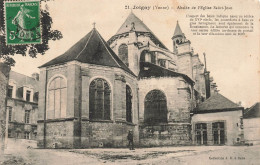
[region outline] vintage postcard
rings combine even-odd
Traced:
[[[260,31],[259,25],[260,15],[260,3],[256,0],[159,0],[11,0],[0,1],[0,146],[0,164],[7,165],[19,164],[36,165],[46,165],[113,164],[180,164],[189,165],[212,164],[253,165],[260,164],[260,79],[259,75]]]

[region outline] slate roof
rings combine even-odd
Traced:
[[[151,34],[151,39],[157,42],[156,43],[157,45],[158,43],[160,47],[165,49],[168,50],[168,49],[154,34],[136,15],[132,12],[131,12],[125,21],[121,26],[117,32],[110,40],[115,36],[122,34],[127,33],[131,30],[132,24],[133,22],[135,26],[135,31],[138,32],[143,32]]]
[[[84,63],[100,65],[114,67],[121,68],[127,72],[135,76],[135,75],[119,58],[113,51],[94,27],[89,33],[80,40],[73,46],[63,54],[57,57],[41,66],[39,67],[45,67],[53,65],[60,64],[75,60]]]
[[[260,102],[259,102],[255,104],[249,108],[245,110],[244,116],[242,117],[247,118],[256,118],[260,117]]]
[[[131,12],[125,21],[121,26],[117,32],[116,35],[125,33],[130,31],[132,26],[131,25],[133,21],[135,24],[135,31],[142,32],[151,32],[151,31],[137,16],[132,12]]]
[[[222,95],[218,93],[217,93],[215,94],[214,94],[206,100],[198,105],[197,111],[220,111],[236,109],[242,109],[244,108],[236,104],[227,98]]]
[[[195,82],[186,75],[181,73],[175,72],[170,70],[154,64],[147,62],[141,62],[140,65],[140,70],[138,78],[143,78],[160,77],[182,77],[188,82],[191,84],[192,84]]]
[[[16,83],[16,88],[18,88],[28,85],[32,86],[34,88],[34,92],[40,91],[39,90],[39,81],[38,81],[33,78],[17,72],[15,72],[11,70],[10,72],[9,79],[11,79],[15,81]]]
[[[179,25],[178,20],[176,26],[174,33],[174,36],[183,35],[183,33]]]

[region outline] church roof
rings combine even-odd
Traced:
[[[140,70],[138,78],[143,78],[160,77],[182,77],[188,82],[191,84],[192,84],[195,82],[186,75],[181,73],[175,72],[170,70],[154,64],[147,62],[141,62],[140,65]]]
[[[242,109],[244,108],[236,104],[227,98],[222,95],[218,93],[216,93],[214,94],[206,100],[198,105],[197,111],[200,112],[205,111],[203,112],[213,111],[217,111],[215,112],[222,111],[238,109]]]
[[[151,31],[137,16],[132,12],[131,12],[125,21],[121,26],[117,32],[116,35],[125,33],[130,31],[132,26],[131,25],[133,22],[135,25],[135,31],[142,32],[151,32]]]
[[[253,106],[248,109],[246,109],[244,114],[244,118],[256,118],[260,117],[260,102],[257,102],[257,103],[253,105]]]
[[[177,20],[176,28],[175,26],[174,36],[183,35],[183,33],[181,29],[178,21]]]
[[[89,33],[80,40],[73,46],[63,54],[57,57],[41,66],[39,67],[46,67],[52,65],[60,64],[75,60],[80,62],[85,63],[100,65],[114,67],[121,68],[131,74],[135,76],[135,75],[119,58],[113,51],[101,36],[98,31],[94,28],[89,32]]]
[[[125,21],[121,26],[117,32],[110,40],[115,36],[122,34],[127,33],[131,30],[132,26],[132,23],[134,23],[134,31],[136,32],[140,32],[147,33],[151,34],[151,38],[156,45],[158,44],[160,47],[165,49],[168,50],[166,46],[160,41],[146,25],[132,12],[131,12]]]

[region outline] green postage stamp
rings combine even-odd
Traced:
[[[22,44],[40,44],[41,42],[41,34],[40,13],[40,2],[38,1],[6,1],[5,4],[5,16],[6,44],[8,45],[13,44],[11,45]]]

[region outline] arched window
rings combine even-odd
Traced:
[[[118,49],[118,55],[121,60],[128,66],[129,66],[128,57],[128,46],[125,44],[121,44]]]
[[[51,80],[51,81],[48,87],[48,98],[47,119],[61,118],[65,118],[66,116],[66,112],[67,94],[67,87],[66,82],[64,78],[60,76],[59,76]]]
[[[150,52],[146,50],[145,50],[143,51],[142,51],[140,59],[140,62],[147,62],[155,64],[156,63],[155,60],[156,62],[155,53],[154,52]]]
[[[131,88],[127,85],[126,86],[126,121],[128,122],[132,122],[132,92]]]
[[[145,123],[152,125],[160,123],[167,123],[167,105],[166,98],[164,94],[164,93],[159,90],[152,90],[146,95],[145,100],[145,106],[144,119]]]
[[[109,86],[106,80],[99,78],[94,80],[93,80],[90,85],[90,88],[89,93],[90,91],[89,100],[89,104],[90,116],[89,116],[91,120],[110,120],[110,97],[111,91]]]

